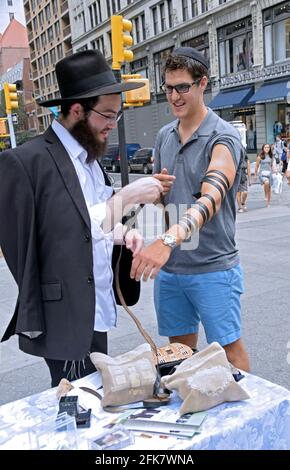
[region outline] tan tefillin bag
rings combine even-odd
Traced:
[[[119,264],[117,261],[115,272],[116,289],[121,304],[133,320],[144,339],[148,342],[152,350],[157,373],[157,377],[154,386],[153,396],[163,398],[163,391],[161,387],[161,376],[168,375],[174,371],[176,366],[180,364],[184,360],[192,356],[195,351],[188,346],[180,343],[171,343],[162,347],[157,347],[150,335],[146,331],[139,320],[128,306],[127,306],[120,288],[119,274]]]

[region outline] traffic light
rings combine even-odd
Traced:
[[[132,78],[124,81],[126,81],[126,83],[137,83],[144,83],[143,87],[125,92],[125,103],[129,105],[139,104],[140,105],[150,101],[150,90],[149,81],[147,78],[137,79]]]
[[[7,114],[11,114],[11,110],[13,109],[17,109],[19,106],[18,101],[18,97],[17,93],[16,84],[13,84],[5,82],[4,85],[4,92],[6,108],[6,112]]]
[[[112,15],[111,18],[112,49],[112,70],[120,70],[122,63],[126,61],[132,61],[134,57],[133,52],[125,48],[133,45],[133,37],[129,34],[125,34],[131,32],[133,26],[131,21],[123,19],[123,15]]]

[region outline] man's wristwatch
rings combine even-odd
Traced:
[[[177,246],[177,238],[174,236],[170,234],[166,234],[166,233],[159,236],[158,235],[158,239],[161,239],[164,245],[168,246],[173,249],[174,248]]]

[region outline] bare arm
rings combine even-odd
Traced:
[[[190,234],[189,229],[198,230],[220,210],[223,199],[235,180],[236,170],[234,162],[230,151],[225,145],[219,144],[214,147],[211,162],[208,168],[207,173],[201,188],[201,196],[190,209],[187,210],[179,223],[171,226],[167,233],[175,237],[179,246]],[[164,245],[162,241],[158,239],[136,256],[132,264],[131,277],[138,280],[143,276],[143,280],[147,280],[149,276],[155,278],[159,270],[169,259],[172,249],[168,246]]]
[[[148,178],[141,178],[123,188],[116,194],[103,203],[97,204],[89,208],[89,212],[91,220],[92,229],[92,233],[95,238],[99,238],[104,233],[108,233],[121,221],[123,216],[129,213],[135,204],[142,204],[153,203],[160,195],[163,191],[162,183],[152,176]]]
[[[191,208],[186,211],[184,215],[197,220],[198,226],[195,228],[201,229],[203,225],[215,215],[220,209],[223,200],[227,192],[231,187],[235,179],[236,174],[236,170],[231,153],[227,147],[221,144],[219,144],[214,147],[210,164],[207,171],[205,180],[201,187],[201,196]],[[167,233],[171,234],[177,237],[179,245],[186,239],[187,235],[184,230],[180,230],[180,225],[175,225],[170,228]]]
[[[259,169],[261,158],[258,156],[256,160],[255,170],[254,174],[256,178]]]
[[[251,184],[251,167],[249,159],[247,159],[247,168],[248,182],[250,186]]]

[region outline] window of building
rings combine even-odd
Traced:
[[[58,1],[56,0],[52,0],[51,2],[51,6],[53,14],[56,14],[58,10]]]
[[[142,33],[143,41],[146,40],[146,31],[145,18],[145,14],[143,14],[145,13],[141,14],[140,19],[141,17],[141,21]]]
[[[109,56],[112,52],[111,50],[112,38],[111,32],[108,32],[107,34],[107,38],[108,50],[109,48],[108,53]]]
[[[161,27],[161,31],[165,31],[166,29],[166,18],[165,9],[165,5],[166,4],[162,3],[159,5],[160,11]]]
[[[253,47],[252,24],[251,17],[246,18],[221,28],[217,31],[218,37],[220,72],[221,77],[232,73],[236,73],[240,71],[251,69],[253,66]]]
[[[116,3],[118,3],[114,0],[111,0],[112,4],[112,10],[113,14],[115,14],[117,10]]]
[[[8,7],[9,6],[13,6],[13,1],[11,0],[7,0]]]
[[[58,21],[56,21],[54,25],[55,29],[55,33],[56,37],[60,35],[60,22]]]
[[[51,77],[50,73],[46,75],[46,86],[49,87],[51,86]]]
[[[149,58],[145,57],[134,61],[130,63],[131,73],[134,74],[141,74],[143,78],[148,78],[148,59]]]
[[[201,12],[203,13],[208,11],[208,2],[209,4],[208,0],[201,0]]]
[[[41,71],[43,66],[42,63],[42,57],[41,57],[37,60],[38,66],[38,70]]]
[[[98,0],[89,6],[89,10],[90,22],[91,28],[93,28],[102,22],[101,6],[100,1],[101,0]]]
[[[97,3],[98,19],[100,24],[102,21],[102,15],[101,4],[101,0],[97,0],[96,4]]]
[[[84,12],[80,12],[76,17],[75,15],[74,20],[76,27],[76,29],[78,33],[78,35],[82,35],[85,31],[86,33],[86,26]]]
[[[55,48],[51,49],[50,54],[51,64],[55,64],[57,62],[56,53],[55,49],[53,49]]]
[[[51,17],[51,9],[50,2],[45,8],[45,12],[46,20],[48,21]]]
[[[173,13],[172,0],[167,0],[168,16],[169,27],[170,29],[173,25]]]
[[[109,19],[112,14],[111,10],[111,6],[110,1],[105,2],[107,3],[107,7],[108,17],[109,17]]]
[[[264,60],[266,66],[276,63],[280,63],[290,58],[290,0],[274,7],[268,9],[263,12],[264,36]]]
[[[37,30],[38,26],[38,22],[37,17],[34,17],[33,20],[33,26],[34,32]]]
[[[188,0],[182,0],[182,15],[183,21],[187,21],[189,19],[188,8]]]
[[[47,40],[46,33],[45,32],[41,34],[41,42],[43,48],[46,44],[47,42]]]
[[[38,16],[39,24],[39,26],[42,26],[44,22],[44,13],[45,12],[41,11]]]
[[[35,40],[35,47],[38,52],[41,48],[40,37],[37,37]]]
[[[40,89],[43,93],[43,91],[45,88],[45,84],[44,77],[41,77],[40,80]]]
[[[48,28],[47,33],[48,38],[48,42],[52,42],[54,37],[53,31],[53,27],[52,26]]]
[[[192,17],[194,17],[198,16],[198,4],[197,0],[193,0],[191,1]]]
[[[53,84],[57,84],[57,79],[55,70],[53,71],[52,72],[52,80]]]
[[[44,67],[50,66],[49,65],[49,57],[48,53],[46,53],[43,55],[43,59]]]
[[[82,31],[85,32],[86,32],[86,26],[85,17],[84,10],[80,15],[80,22],[82,26]]]
[[[165,49],[155,54],[154,55],[154,59],[155,79],[155,87],[156,93],[160,93],[161,89],[160,88],[164,80],[164,75],[163,71],[166,60],[168,56],[171,52],[173,50],[173,46],[169,48]]]
[[[94,28],[96,25],[96,16],[97,18],[96,9],[96,5],[95,3],[91,5],[90,5],[88,9],[89,9],[90,25],[91,28]]]
[[[58,60],[60,60],[63,56],[63,49],[62,44],[58,44],[60,45],[57,45],[57,52]]]
[[[153,26],[153,30],[155,36],[156,35],[160,32],[159,31],[158,16],[157,7],[153,7],[155,8],[152,8]]]
[[[104,44],[104,38],[105,37],[101,36],[95,40],[91,42],[91,45],[92,49],[96,49],[101,51],[104,55],[105,51]]]
[[[139,17],[137,17],[133,19],[133,27],[134,43],[137,43],[137,45],[140,41],[140,32]]]

